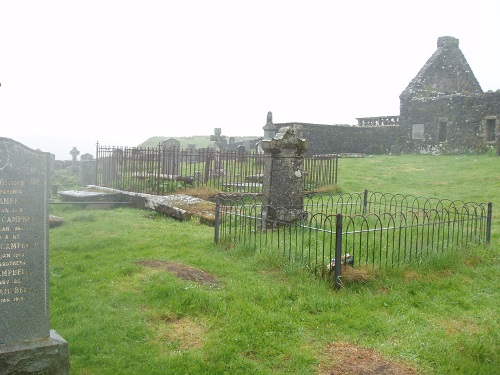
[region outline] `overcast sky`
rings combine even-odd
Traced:
[[[484,91],[500,89],[500,0],[490,0],[348,1],[294,0],[240,1],[235,0],[135,1],[88,0],[82,1],[14,1],[0,0],[0,112],[1,136],[16,139],[32,147],[55,153],[57,158],[70,159],[69,152],[74,145],[82,152],[95,153],[95,144],[134,146],[153,136],[209,135],[218,126],[226,136],[262,135],[268,111],[272,111],[274,122],[303,122],[325,124],[356,124],[356,117],[399,115],[399,96],[434,51],[439,36],[450,35],[460,39],[460,47]]]

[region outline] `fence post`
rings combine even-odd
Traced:
[[[334,289],[339,290],[341,286],[341,274],[342,252],[342,214],[336,214],[336,221],[335,252],[335,256],[334,279]]]
[[[157,150],[157,168],[156,185],[156,189],[157,195],[160,195],[160,184],[161,166],[161,155],[162,147],[161,143],[158,143]]]
[[[98,173],[99,155],[99,143],[97,140],[96,145],[96,172],[95,177],[96,175],[95,181],[95,185],[98,186],[99,186],[98,181]]]
[[[220,194],[217,194],[216,200],[215,215],[215,222],[214,229],[215,227],[214,240],[215,244],[218,244],[219,240],[219,226],[220,206]]]
[[[368,190],[366,189],[364,190],[363,203],[363,215],[366,214],[367,205],[368,195]]]
[[[489,202],[488,205],[487,219],[486,230],[486,243],[488,244],[490,243],[491,233],[492,215],[492,202]]]
[[[338,181],[338,166],[339,158],[338,153],[336,156],[335,154],[335,159],[334,176],[334,184],[336,185]]]

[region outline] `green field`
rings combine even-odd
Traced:
[[[166,139],[173,138],[179,141],[181,149],[187,149],[189,144],[194,144],[197,149],[202,148],[210,147],[214,147],[214,142],[210,140],[210,135],[197,135],[199,136],[181,137],[171,137],[155,136],[150,138],[138,145],[140,147],[156,147],[160,144]],[[259,137],[257,136],[250,136],[244,137],[234,137],[236,142],[240,142],[246,140],[253,140]]]
[[[339,291],[296,266],[284,266],[280,255],[267,252],[256,252],[244,246],[220,247],[213,244],[213,229],[196,221],[180,222],[151,212],[124,208],[106,211],[81,210],[73,206],[51,205],[51,213],[64,218],[64,225],[50,230],[50,270],[51,326],[70,344],[71,374],[304,374],[357,373],[362,366],[374,374],[497,374],[500,367],[499,287],[500,211],[500,158],[488,156],[418,156],[405,155],[340,160],[337,190],[347,192],[367,190],[493,203],[492,243],[486,247],[469,247],[397,268],[369,270]]]

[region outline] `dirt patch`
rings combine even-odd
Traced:
[[[182,351],[200,348],[203,344],[206,330],[203,324],[191,318],[185,317],[180,318],[166,315],[165,316],[156,314],[147,322],[154,334],[152,338],[152,342],[168,351]]]
[[[341,279],[345,284],[354,283],[366,283],[375,280],[375,276],[372,269],[366,266],[353,267],[349,266],[343,266],[341,270]]]
[[[355,345],[343,342],[329,344],[323,355],[323,358],[318,370],[318,374],[327,375],[418,375],[417,371],[407,365],[398,363],[384,359],[381,355],[371,349],[362,348]]]
[[[145,266],[156,269],[164,270],[169,272],[173,274],[177,277],[183,280],[189,281],[193,281],[200,284],[208,286],[216,286],[218,283],[217,279],[211,274],[195,268],[183,265],[179,263],[167,261],[153,260],[145,260],[134,262],[137,264]]]
[[[404,278],[403,278],[405,282],[413,281],[414,280],[419,280],[423,278],[416,272],[414,271],[408,271],[404,273]]]

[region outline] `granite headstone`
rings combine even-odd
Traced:
[[[46,372],[65,375],[69,370],[69,356],[66,342],[50,328],[48,277],[49,213],[50,154],[33,150],[11,139],[0,138],[0,369],[0,374]]]

